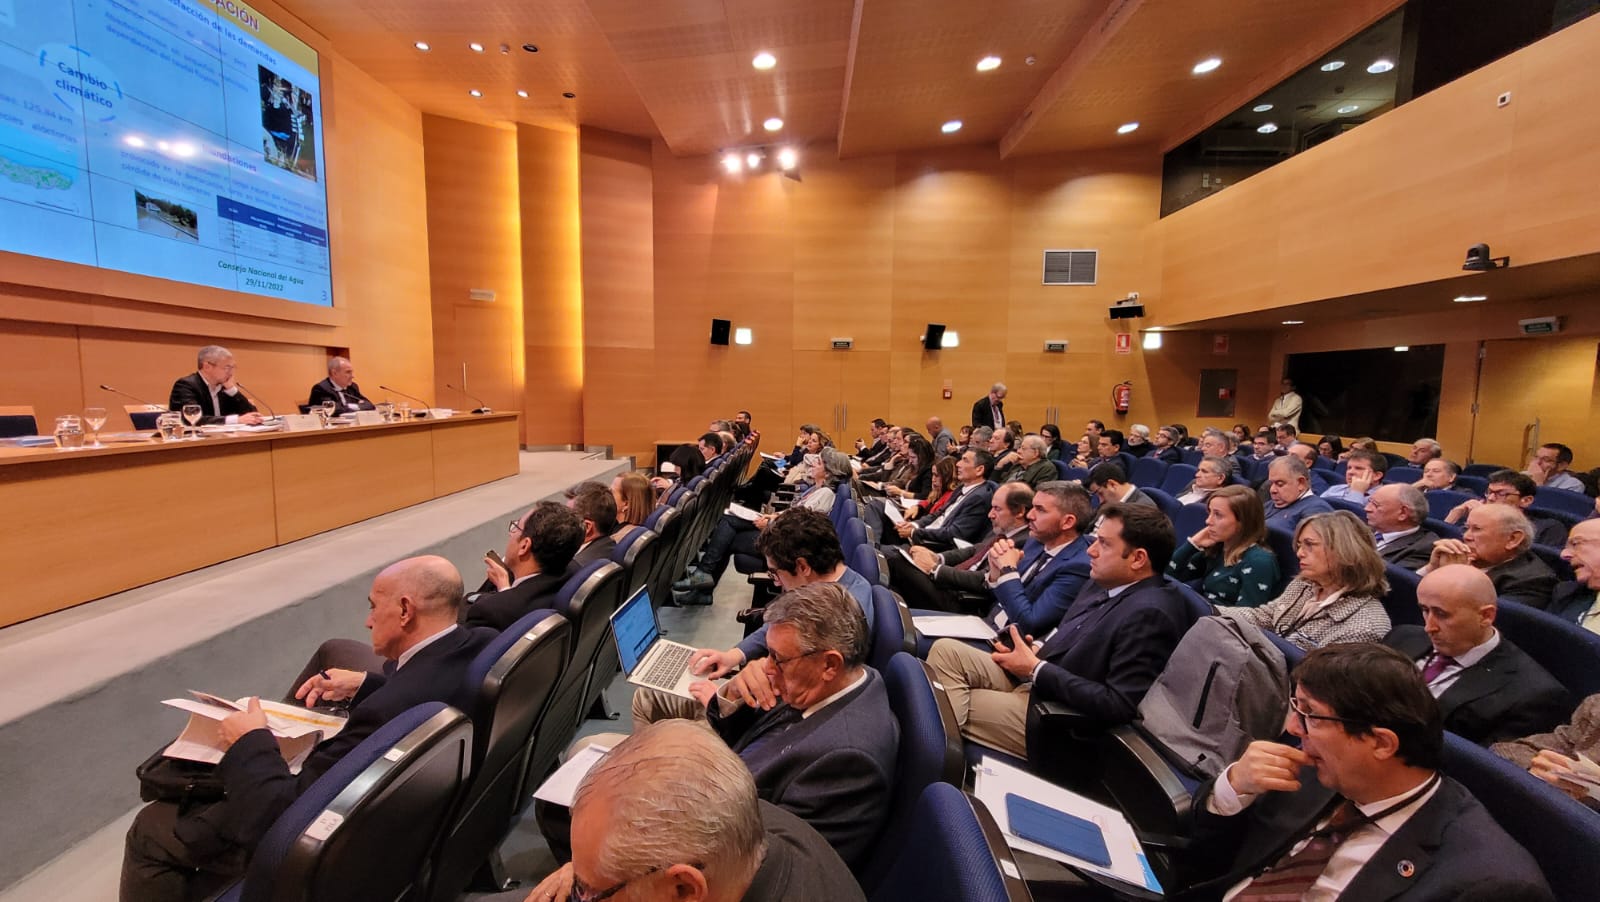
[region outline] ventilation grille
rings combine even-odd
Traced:
[[[1097,280],[1097,266],[1098,250],[1044,250],[1043,255],[1043,285],[1095,285]]]

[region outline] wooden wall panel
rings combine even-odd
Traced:
[[[430,284],[434,372],[430,400],[443,407],[468,410],[478,405],[446,385],[463,387],[497,410],[516,410],[521,406],[525,373],[523,333],[520,208],[516,133],[510,129],[482,126],[431,115],[423,116],[430,253]],[[471,300],[468,292],[484,288],[497,294],[493,302]],[[462,386],[462,364],[467,364],[467,386]]]
[[[521,270],[523,274],[523,333],[526,372],[523,405],[525,442],[530,445],[568,444],[583,441],[583,300],[578,135],[519,124],[517,131],[517,157],[521,220]]]
[[[122,399],[107,397],[96,388],[92,393],[85,392],[85,385],[92,377],[82,376],[76,327],[64,325],[0,321],[0,386],[4,387],[3,403],[8,404],[26,404],[34,407],[40,430],[48,432],[56,416],[80,412],[88,402],[120,412]],[[108,423],[118,423],[118,418],[114,415]]]

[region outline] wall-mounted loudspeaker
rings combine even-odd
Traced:
[[[929,323],[927,324],[923,342],[924,349],[932,350],[936,350],[940,348],[946,327],[942,324]]]
[[[713,318],[711,326],[710,344],[725,346],[730,344],[731,321],[726,319],[717,319]]]

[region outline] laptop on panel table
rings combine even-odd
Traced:
[[[697,678],[690,674],[688,666],[694,647],[662,638],[646,587],[641,588],[611,615],[612,633],[618,649],[621,666],[631,684],[655,689],[683,698],[692,698],[687,687]]]

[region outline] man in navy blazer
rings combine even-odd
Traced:
[[[241,392],[234,375],[236,367],[234,357],[227,348],[212,345],[201,348],[197,354],[197,371],[176,380],[169,395],[169,410],[180,411],[187,404],[199,404],[202,414],[200,423],[205,425],[226,424],[258,425],[263,421],[253,403]]]
[[[355,411],[376,409],[374,403],[364,396],[354,381],[353,365],[349,359],[336,355],[328,360],[328,378],[316,383],[310,390],[308,404],[312,407],[320,406],[325,400],[334,402],[337,415]]]
[[[1042,484],[1035,493],[1027,516],[1031,541],[1024,550],[1008,539],[997,540],[989,552],[990,587],[997,603],[990,613],[990,621],[998,630],[1014,623],[1024,635],[1043,635],[1059,622],[1090,578],[1091,562],[1088,553],[1090,539],[1080,531],[1094,517],[1088,493],[1079,483],[1053,481]]]
[[[976,742],[1021,757],[1026,755],[1026,717],[1031,698],[1062,702],[1091,720],[1109,726],[1131,722],[1144,695],[1163,668],[1192,619],[1182,598],[1161,579],[1176,544],[1171,524],[1156,508],[1116,503],[1101,508],[1100,530],[1089,550],[1092,582],[1084,587],[1052,633],[1039,641],[1011,624],[990,655],[956,640],[938,640],[929,655],[929,664],[948,693],[964,736]]]
[[[488,576],[480,590],[468,599],[460,613],[462,624],[469,627],[486,626],[501,631],[534,610],[554,606],[556,597],[572,572],[574,557],[583,541],[584,527],[577,514],[560,503],[544,500],[519,519],[511,522],[503,555],[504,567],[487,555],[484,560]]]
[[[978,543],[989,530],[988,509],[996,486],[987,480],[993,465],[993,457],[986,451],[975,448],[966,450],[957,460],[955,493],[938,516],[924,524],[908,521],[896,527],[900,539],[938,551],[954,548],[956,538],[974,544]]]
[[[869,648],[866,619],[847,591],[836,583],[815,583],[785,594],[766,607],[768,656],[719,688],[703,681],[692,684],[690,691],[706,706],[710,725],[745,762],[754,777],[759,797],[793,813],[822,835],[853,870],[859,871],[878,838],[890,805],[900,736],[881,676],[864,664]]]
[[[1200,898],[1218,898],[1233,890],[1241,898],[1301,898],[1314,889],[1316,899],[1444,900],[1466,897],[1502,900],[1550,900],[1553,896],[1536,862],[1495,821],[1466,788],[1439,773],[1444,734],[1439,710],[1412,661],[1400,652],[1369,642],[1316,648],[1297,668],[1286,730],[1300,740],[1300,748],[1260,740],[1196,795],[1193,845],[1183,858],[1193,866],[1185,881],[1211,890],[1185,894]]]
[[[1329,512],[1334,510],[1329,503],[1316,495],[1310,484],[1310,471],[1304,462],[1294,454],[1277,458],[1269,465],[1267,483],[1269,497],[1264,506],[1265,519],[1268,524],[1276,523],[1292,531],[1301,519],[1310,514]]]
[[[225,786],[226,800],[181,810],[174,802],[153,802],[138,814],[127,836],[119,897],[125,902],[206,898],[241,874],[252,850],[273,823],[309,785],[385,723],[414,706],[435,700],[464,705],[466,669],[477,653],[495,637],[494,631],[465,629],[456,624],[463,584],[455,567],[442,557],[428,556],[399,561],[378,574],[370,589],[368,626],[374,651],[385,659],[381,674],[334,670],[308,678],[296,695],[308,704],[351,699],[350,719],[338,734],[315,747],[297,775],[290,772],[256,699],[250,700],[247,710],[222,720],[219,734],[228,747],[216,771]]]

